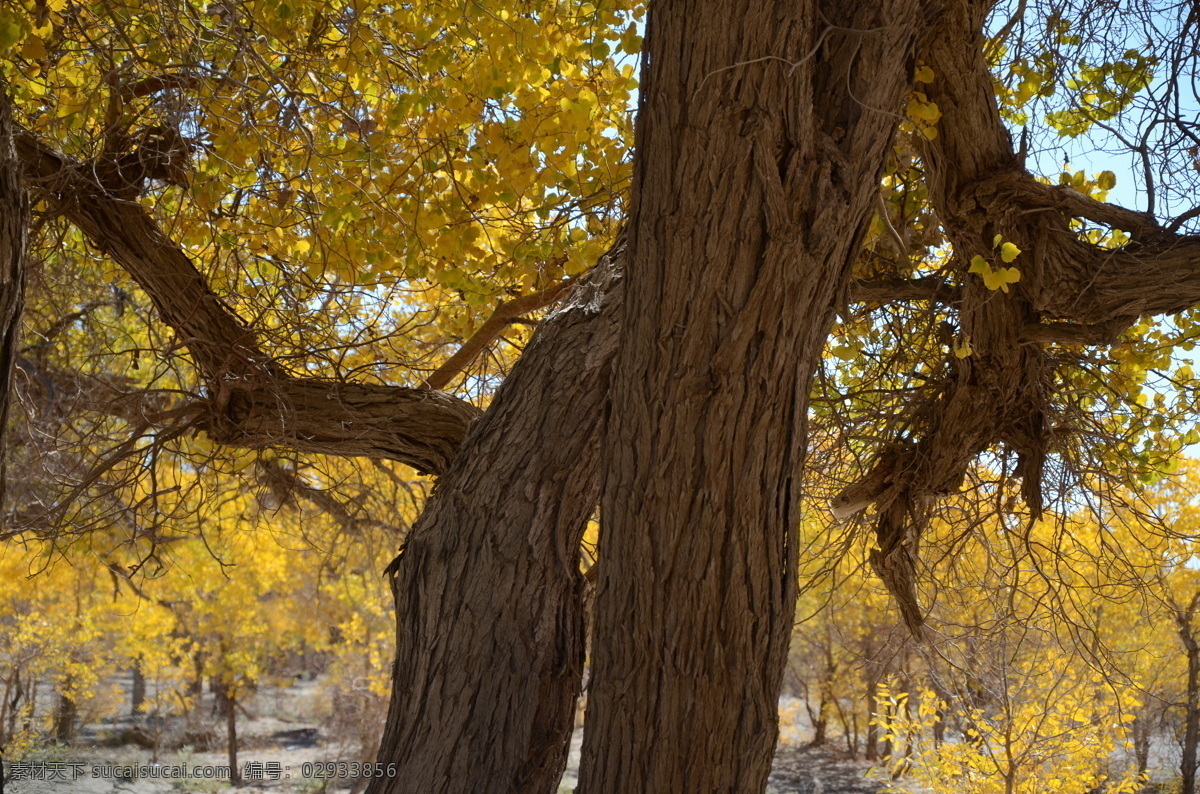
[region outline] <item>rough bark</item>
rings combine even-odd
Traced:
[[[621,293],[613,251],[560,307],[545,319],[485,415],[472,428],[451,468],[441,477],[427,507],[393,565],[397,612],[397,648],[391,704],[378,760],[396,765],[397,777],[372,781],[370,793],[555,792],[565,766],[584,660],[583,578],[578,563],[579,540],[599,497],[599,438],[610,360],[616,342],[615,316]]]
[[[765,785],[777,734],[777,702],[796,598],[795,559],[808,392],[836,303],[847,295],[849,271],[880,189],[878,180],[913,64],[912,51],[926,11],[914,0],[866,3],[742,2],[676,2],[651,5],[645,47],[625,312],[612,386],[602,506],[604,526],[596,603],[596,637],[584,747],[580,792],[760,792]]]
[[[185,251],[164,233],[143,206],[111,193],[93,177],[91,170],[46,146],[26,131],[16,134],[17,151],[26,169],[26,181],[85,234],[91,243],[123,267],[151,299],[164,322],[175,330],[205,381],[208,394],[203,421],[196,423],[220,443],[251,448],[280,445],[307,452],[382,458],[404,462],[431,474],[445,470],[478,410],[453,396],[429,390],[291,376],[260,347],[253,331],[214,292]]]
[[[13,376],[18,356],[17,342],[24,299],[25,273],[25,245],[30,212],[28,196],[22,183],[21,165],[15,150],[10,106],[4,96],[0,94],[0,516],[5,509],[5,442],[9,406],[11,401]]]
[[[1041,515],[1043,470],[1051,451],[1053,371],[1044,344],[1108,344],[1142,315],[1179,311],[1200,301],[1200,239],[1172,235],[1151,216],[1100,202],[1070,190],[1038,183],[1024,168],[997,109],[992,77],[983,56],[982,28],[990,4],[979,0],[950,1],[924,41],[919,56],[935,75],[924,91],[942,113],[936,137],[922,145],[930,199],[955,253],[953,269],[960,286],[955,297],[960,337],[969,339],[974,353],[965,359],[950,358],[950,373],[937,399],[918,413],[925,419],[911,438],[881,448],[871,471],[835,499],[834,514],[844,517],[875,503],[877,549],[871,554],[872,565],[894,596],[909,628],[920,637],[924,618],[916,596],[919,541],[934,501],[958,490],[973,460],[984,450],[1000,444],[1016,453],[1022,496],[1034,518]],[[993,261],[996,234],[1024,251],[1016,263],[1022,278],[1007,291],[990,290],[968,268],[974,255]],[[1070,227],[1071,218],[1084,218],[1130,232],[1135,242],[1112,251],[1087,243]]]

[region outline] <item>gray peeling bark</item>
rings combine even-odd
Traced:
[[[541,325],[482,419],[475,424],[393,565],[397,610],[397,652],[390,709],[378,759],[397,766],[396,777],[372,781],[368,794],[555,793],[565,765],[584,659],[583,578],[579,570],[578,543],[599,498],[599,440],[609,368],[616,341],[616,311],[621,295],[615,252],[609,255]]]
[[[777,734],[777,699],[794,612],[796,542],[809,387],[836,304],[846,293],[849,272],[878,193],[878,180],[913,67],[912,48],[928,14],[923,3],[910,0],[867,2],[725,1],[652,4],[645,47],[625,312],[612,386],[602,509],[604,527],[596,607],[595,647],[580,792],[760,792],[765,785]]]
[[[21,180],[21,166],[14,147],[11,110],[6,99],[0,95],[0,511],[4,510],[5,458],[5,440],[8,411],[12,396],[12,382],[18,356],[17,341],[24,299],[25,271],[24,265],[26,236],[30,211],[28,197]]]

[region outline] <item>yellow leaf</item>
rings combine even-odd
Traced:
[[[1001,248],[1001,257],[1004,262],[1011,263],[1021,253],[1021,249],[1011,242],[1005,242]]]
[[[910,98],[908,106],[908,114],[911,118],[922,121],[929,124],[934,124],[940,119],[941,113],[936,103],[927,100],[924,94],[920,92],[914,92],[913,96]]]
[[[830,350],[831,355],[843,361],[852,361],[857,356],[858,352],[854,347],[847,345],[839,345]]]
[[[46,57],[47,52],[43,40],[39,37],[35,35],[31,35],[26,39],[22,49],[22,55],[26,58],[32,60],[40,60]]]

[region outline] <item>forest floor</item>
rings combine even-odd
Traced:
[[[321,764],[344,762],[348,757],[340,746],[320,744],[314,747],[290,747],[277,743],[269,745],[269,734],[256,734],[252,721],[243,727],[250,747],[240,752],[239,761],[245,770],[245,763],[279,764],[281,774],[279,780],[248,781],[239,789],[217,780],[131,778],[127,766],[151,767],[150,750],[134,747],[106,748],[75,747],[37,754],[29,769],[36,776],[58,774],[58,779],[10,780],[4,794],[56,794],[61,791],[83,794],[165,794],[169,792],[207,792],[211,794],[243,794],[257,790],[279,794],[348,794],[352,787],[334,785],[334,781],[310,776],[323,767],[304,768],[306,763]],[[881,783],[865,779],[866,765],[851,762],[833,750],[782,745],[778,748],[767,794],[877,794]],[[169,772],[182,766],[202,774],[228,762],[224,752],[186,752],[159,753],[159,769]],[[576,731],[571,762],[560,790],[564,794],[574,789],[582,731]],[[72,779],[77,768],[80,777]]]
[[[236,789],[217,777],[227,773],[228,756],[224,748],[224,721],[215,717],[155,726],[145,718],[126,718],[84,725],[72,746],[46,745],[15,764],[6,758],[4,794],[55,794],[72,791],[81,794],[165,794],[169,792],[202,792],[228,794],[261,791],[282,794],[348,794],[352,766],[362,755],[358,745],[337,728],[330,703],[320,703],[323,691],[318,682],[307,681],[285,689],[264,688],[238,717],[239,763],[245,777],[262,775]],[[864,777],[867,765],[848,760],[832,749],[804,747],[804,726],[794,726],[783,734],[768,787],[769,794],[876,794],[882,785]],[[559,790],[565,794],[574,790],[583,730],[575,730],[567,771]],[[153,739],[156,732],[163,746],[179,749],[153,751]]]
[[[70,746],[49,745],[37,748],[17,764],[5,758],[6,783],[2,794],[118,794],[164,794],[176,792],[302,794],[351,794],[355,762],[364,757],[363,745],[377,741],[377,734],[362,728],[379,726],[383,713],[360,712],[342,702],[335,706],[321,679],[309,679],[287,687],[264,687],[240,706],[238,714],[239,762],[244,777],[259,776],[235,789],[226,780],[228,760],[224,720],[216,717],[209,694],[194,708],[190,719],[165,720],[156,725],[147,717],[92,720],[79,729],[77,740]],[[769,781],[768,794],[880,794],[886,781],[866,775],[871,765],[851,758],[838,746],[809,747],[813,732],[801,701],[785,696],[781,701],[781,735]],[[575,730],[567,767],[559,794],[570,794],[576,787],[583,729]],[[1152,754],[1152,766],[1164,781],[1171,776],[1162,772],[1178,767],[1178,756],[1171,757],[1172,742],[1164,737]],[[128,703],[129,681],[113,681],[115,703]],[[42,702],[53,702],[48,692]]]

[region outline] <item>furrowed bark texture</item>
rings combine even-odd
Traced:
[[[15,140],[29,182],[101,251],[122,266],[152,300],[162,320],[177,332],[205,382],[209,395],[204,427],[216,442],[243,447],[287,446],[302,451],[336,455],[378,457],[407,463],[424,472],[444,472],[478,410],[469,404],[441,392],[383,385],[351,383],[290,376],[262,349],[250,328],[213,291],[186,252],[166,235],[141,204],[113,194],[93,178],[89,169],[42,144],[28,132],[20,131]]]
[[[846,293],[849,272],[879,190],[878,180],[912,68],[912,51],[926,14],[920,1],[857,2],[719,2],[667,2],[651,5],[645,49],[625,311],[611,393],[602,512],[604,523],[596,605],[596,636],[580,792],[762,792],[777,736],[777,701],[796,598],[795,559],[808,392],[835,305]]]
[[[955,252],[954,268],[961,285],[955,298],[961,338],[969,339],[974,353],[965,359],[950,359],[952,373],[939,398],[921,413],[928,418],[915,439],[881,449],[872,472],[835,499],[835,513],[844,516],[875,503],[877,547],[870,557],[874,568],[894,596],[909,628],[919,637],[924,618],[916,597],[917,549],[934,501],[958,490],[974,458],[997,444],[1015,452],[1022,495],[1034,519],[1041,515],[1044,463],[1052,452],[1053,372],[1044,344],[1108,344],[1142,315],[1179,311],[1200,301],[1200,239],[1169,234],[1151,216],[1103,203],[1068,189],[1039,183],[1024,169],[997,109],[992,77],[984,60],[982,27],[991,4],[974,0],[952,0],[924,39],[920,57],[935,75],[924,91],[942,113],[935,139],[924,142],[922,156],[928,175],[929,195]],[[997,235],[1023,250],[1015,263],[1022,277],[1006,291],[988,289],[979,275],[968,273],[972,257],[979,256],[1000,267],[994,241]],[[1115,251],[1085,243],[1070,226],[1071,218],[1084,218],[1130,232],[1135,242]]]
[[[21,165],[14,147],[11,110],[6,97],[0,94],[0,517],[5,509],[5,441],[8,412],[12,397],[13,376],[18,358],[17,342],[24,301],[25,271],[25,246],[30,210],[28,197],[21,180]]]
[[[599,440],[610,363],[616,341],[616,311],[621,295],[615,248],[561,306],[544,320],[484,416],[472,428],[451,468],[440,478],[434,494],[393,566],[397,611],[397,649],[391,705],[378,760],[397,765],[396,777],[372,781],[369,794],[556,792],[565,764],[584,661],[583,577],[579,570],[578,543],[599,498]]]

